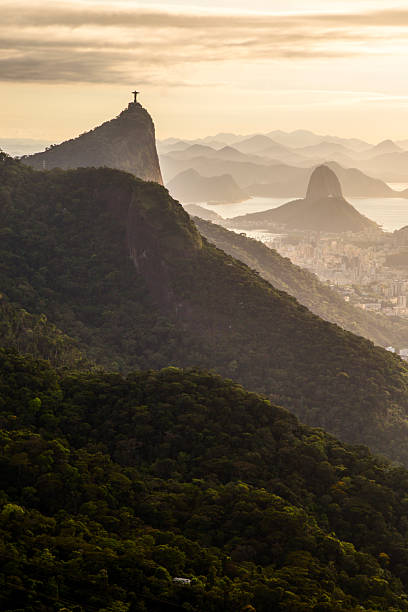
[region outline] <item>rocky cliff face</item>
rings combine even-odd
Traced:
[[[155,142],[155,128],[150,115],[138,102],[132,103],[116,118],[104,123],[92,130],[81,135],[77,138],[66,141],[43,152],[24,157],[22,161],[36,169],[50,169],[56,167],[67,169],[82,167],[99,167],[104,166],[124,170],[144,180],[163,183]]]
[[[319,200],[323,198],[332,197],[342,199],[343,197],[341,186],[336,174],[326,165],[321,165],[314,170],[310,178],[306,196],[306,199],[311,200]]]

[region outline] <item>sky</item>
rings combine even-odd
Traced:
[[[127,0],[0,0],[0,138],[35,138],[58,142],[75,136],[117,115],[131,99],[131,91],[136,87],[141,93],[139,97],[154,119],[158,138],[176,137],[194,138],[224,131],[245,134],[281,130],[309,129],[322,134],[359,137],[374,143],[386,138],[408,139],[408,84],[405,78],[408,52],[408,8],[406,3],[389,0],[180,0],[141,1]]]

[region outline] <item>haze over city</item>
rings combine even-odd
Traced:
[[[58,142],[90,128],[107,119],[128,100],[129,90],[136,86],[142,91],[143,101],[155,117],[158,138],[173,136],[189,138],[229,131],[243,134],[275,129],[291,130],[303,127],[317,132],[359,137],[374,143],[386,138],[407,138],[408,130],[404,131],[408,106],[408,89],[404,75],[406,59],[404,50],[408,10],[403,3],[370,0],[322,2],[318,1],[266,2],[198,0],[191,4],[176,0],[157,2],[85,0],[49,1],[1,0],[0,94],[2,101],[0,132],[3,138],[35,138]]]

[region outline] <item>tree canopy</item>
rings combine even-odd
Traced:
[[[0,506],[1,607],[5,610],[45,611],[58,609],[121,610],[262,611],[277,610],[407,610],[408,568],[407,520],[408,472],[370,455],[365,447],[348,447],[320,430],[300,425],[291,414],[235,384],[207,372],[167,368],[161,371],[133,372],[125,378],[118,374],[58,372],[44,362],[0,351],[0,413],[2,432],[0,443]],[[186,586],[173,580],[180,577],[190,581]]]

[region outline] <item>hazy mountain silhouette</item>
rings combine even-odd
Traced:
[[[247,199],[248,195],[242,190],[238,186],[232,177],[228,174],[224,175],[209,177],[203,177],[195,170],[189,169],[180,173],[168,183],[167,187],[170,193],[174,198],[184,202],[201,202],[205,201],[224,202],[239,202]]]
[[[172,150],[167,152],[166,155],[174,159],[183,160],[193,159],[197,157],[205,157],[209,159],[216,159],[228,161],[241,161],[259,163],[263,165],[267,163],[261,156],[248,155],[231,146],[226,145],[218,149],[215,149],[208,145],[195,144],[179,150]]]
[[[197,171],[200,175],[209,177],[224,174],[230,174],[240,187],[251,195],[267,197],[295,197],[304,194],[312,171],[313,155],[301,157],[297,152],[274,142],[267,149],[257,153],[244,153],[238,150],[240,142],[233,146],[226,146],[216,150],[207,145],[194,145],[171,151],[161,157],[161,165],[166,184],[178,174],[191,168]],[[360,170],[360,166],[366,164],[368,168],[371,160],[355,160],[347,155],[347,151],[342,144],[324,142],[310,147],[317,152],[321,146],[318,165],[324,164],[332,167],[339,176],[345,194],[350,197],[405,197],[405,195],[394,191],[383,181],[372,177]],[[265,145],[265,138],[259,135],[246,141],[252,146],[254,142],[261,146]]]
[[[216,150],[211,147],[207,145],[197,144],[187,145],[185,148],[180,148],[173,150],[168,151],[167,154],[175,159],[179,159],[183,160],[201,156],[208,156],[210,157],[217,152]]]
[[[246,186],[254,182],[267,182],[270,175],[270,169],[272,164],[270,160],[263,165],[249,161],[243,161],[225,160],[200,156],[185,160],[177,160],[167,155],[160,158],[165,185],[178,174],[190,168],[194,169],[202,176],[212,177],[218,175],[227,174],[231,175],[239,187],[245,189]]]
[[[270,171],[270,182],[266,183],[254,183],[244,189],[251,195],[265,197],[281,197],[300,196],[305,193],[313,168],[292,168],[286,167],[284,172],[282,172],[282,166],[274,166]],[[334,171],[341,182],[343,193],[350,197],[405,197],[400,193],[395,191],[384,182],[366,175],[360,170],[356,168],[345,168],[335,162],[327,162],[326,165]]]
[[[323,142],[329,142],[341,144],[353,151],[361,151],[370,148],[370,144],[360,139],[352,138],[342,138],[331,135],[322,135],[316,134],[308,130],[296,130],[292,132],[285,132],[280,130],[277,130],[267,133],[267,136],[280,143],[292,148],[298,148],[316,145]]]
[[[388,153],[379,155],[367,160],[360,160],[356,165],[365,172],[388,182],[408,182],[408,151],[404,151],[400,152]]]
[[[353,157],[352,153],[349,148],[345,147],[343,144],[324,141],[323,142],[313,145],[296,149],[296,153],[302,156],[315,159],[323,157],[330,158],[334,155],[347,155]]]
[[[408,140],[394,141],[387,139],[375,145],[356,138],[342,138],[330,135],[321,135],[305,130],[298,130],[289,133],[278,129],[265,134],[255,134],[246,136],[231,134],[218,134],[214,136],[189,141],[189,145],[198,144],[210,146],[214,149],[221,149],[225,146],[231,146],[248,156],[247,162],[268,165],[286,164],[306,168],[334,161],[346,168],[355,168],[374,178],[389,182],[408,182],[407,158]],[[254,182],[268,183],[268,180],[260,180],[245,175],[245,179],[250,178],[247,184],[234,175],[233,170],[224,168],[219,173],[230,173],[243,189]],[[159,144],[162,155],[177,150],[179,146],[169,147],[170,141],[177,143],[177,139],[169,139]],[[187,167],[178,166],[167,179],[168,180]],[[377,194],[370,193],[357,195],[383,197],[382,193]],[[192,166],[203,175],[207,174],[203,168]],[[345,195],[355,195],[348,192],[344,186]],[[283,195],[281,188],[275,196]],[[297,194],[287,192],[288,196]]]
[[[267,136],[260,134],[249,137],[249,138],[234,143],[234,147],[240,151],[244,153],[251,154],[256,154],[261,152],[264,150],[273,146],[280,146]]]
[[[393,153],[399,153],[403,152],[403,148],[399,146],[390,139],[387,139],[382,141],[370,149],[364,152],[364,158],[373,157],[379,155]]]
[[[343,197],[339,180],[333,171],[327,166],[319,166],[312,173],[305,198],[287,203],[274,209],[258,213],[249,214],[229,220],[234,228],[240,228],[244,229],[257,228],[269,229],[274,228],[320,231],[337,233],[350,231],[357,232],[378,228],[377,224],[362,215],[349,203]]]

